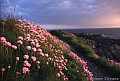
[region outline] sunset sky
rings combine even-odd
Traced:
[[[2,6],[2,10],[6,11],[5,10],[6,8],[7,12],[6,13],[12,12],[15,7],[15,15],[21,16],[26,19],[31,20],[38,23],[49,25],[75,25],[79,27],[83,26],[100,27],[119,27],[120,25],[120,0],[3,0],[4,2],[5,3],[1,2]]]

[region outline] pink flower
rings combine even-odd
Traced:
[[[24,67],[31,67],[31,65],[28,61],[24,61]]]
[[[60,73],[57,73],[57,77],[60,77]]]
[[[38,48],[40,49],[37,49],[38,52],[42,52],[42,49]]]
[[[37,64],[40,64],[40,61],[36,61]]]
[[[0,41],[3,41],[1,42],[6,41],[6,38],[4,37],[0,37]]]
[[[6,44],[10,47],[13,45],[9,42],[6,42]]]
[[[35,30],[33,29],[29,31],[36,33],[37,34],[40,34]]]
[[[35,43],[38,43],[38,40],[36,39],[34,39]]]
[[[16,57],[16,61],[19,61],[19,57]]]
[[[64,75],[63,70],[64,69],[66,69],[67,71],[66,65],[68,61],[68,60],[64,58],[63,53],[65,51],[68,52],[71,52],[68,55],[78,63],[82,65],[82,67],[84,70],[85,74],[86,74],[88,79],[90,80],[88,81],[93,81],[92,75],[93,77],[92,73],[89,72],[91,71],[89,71],[87,63],[78,56],[76,55],[78,54],[76,54],[70,50],[70,46],[62,41],[60,41],[57,37],[53,36],[45,30],[36,25],[32,25],[34,24],[28,22],[28,23],[20,21],[21,23],[19,28],[25,33],[29,31],[30,31],[29,34],[31,34],[27,36],[26,34],[26,36],[25,41],[29,42],[26,39],[27,38],[29,41],[31,45],[30,49],[29,46],[27,50],[31,50],[32,48],[32,51],[36,52],[36,51],[42,56],[49,57],[48,54],[44,54],[40,48],[41,46],[40,47],[39,42],[43,44],[40,44],[46,47],[49,46],[50,50],[55,52],[54,55],[53,59],[51,59],[47,58],[48,61],[52,60],[54,64],[55,67],[59,69],[59,73],[55,75],[59,76],[58,77],[62,76],[65,81],[69,79]],[[24,63],[24,64],[28,71],[29,73],[29,67],[28,69],[29,64],[28,61]],[[61,50],[59,50],[55,48],[55,45],[54,47],[53,43],[58,44],[56,45],[60,46]],[[35,61],[35,63],[40,63],[36,61],[36,57],[33,56],[31,57],[32,61]],[[50,39],[52,42],[46,40]],[[59,55],[61,55],[60,57],[59,59]],[[47,64],[49,63],[47,62],[46,62]],[[70,35],[72,35],[71,33]],[[63,50],[64,50],[63,52],[62,49]],[[24,73],[26,73],[25,71]]]
[[[61,75],[65,75],[64,74],[61,70],[60,73]]]
[[[36,57],[34,56],[33,56],[30,58],[34,61],[36,61]]]
[[[36,45],[36,48],[39,48],[40,46],[38,42]]]
[[[35,42],[30,42],[32,43],[30,44],[35,46]]]
[[[23,37],[21,36],[18,37],[19,40],[23,40]]]
[[[44,53],[41,52],[40,55],[43,56],[44,56]]]
[[[36,52],[38,50],[35,48],[36,47],[32,48],[33,52]]]
[[[53,58],[49,58],[47,59],[51,61],[52,59]]]
[[[17,48],[17,46],[13,45],[11,47],[16,50]]]
[[[47,66],[49,63],[50,62],[46,62]]]
[[[25,37],[27,38],[24,40],[29,41],[31,40],[30,37]]]
[[[23,55],[24,59],[28,60],[29,59],[29,55],[24,55],[24,57]]]
[[[23,74],[26,74],[30,72],[29,68],[25,67],[23,67],[22,70],[23,70]]]
[[[48,54],[45,54],[45,57],[48,57]]]
[[[27,37],[30,37],[30,34],[27,34]]]
[[[59,69],[63,68],[61,67],[63,66],[58,66]]]
[[[31,50],[31,46],[26,46],[27,51],[28,50]]]
[[[66,78],[65,76],[64,79],[65,81],[68,80],[67,76]]]
[[[20,40],[18,40],[17,43],[22,45],[24,43]]]

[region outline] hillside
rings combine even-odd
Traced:
[[[101,36],[103,35],[99,35],[84,33],[71,33],[66,31],[56,30],[55,31],[51,31],[52,34],[55,35],[65,42],[69,44],[71,46],[71,50],[78,54],[78,56],[79,56],[88,61],[89,63],[89,67],[93,73],[95,79],[96,78],[100,78],[98,79],[102,78],[101,79],[100,81],[107,81],[105,80],[109,81],[113,80],[118,81],[120,77],[120,59],[119,55],[120,55],[119,49],[120,43],[119,45],[119,40],[115,39],[111,39],[107,37]],[[107,79],[105,78],[106,76],[107,78]]]
[[[70,49],[72,48],[66,43],[60,40],[55,36],[52,35],[44,29],[42,29],[40,25],[37,25],[27,21],[12,19],[8,19],[6,20],[1,20],[0,23],[0,70],[0,81],[93,81],[93,75],[89,70],[87,63]]]

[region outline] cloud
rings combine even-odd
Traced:
[[[72,25],[70,24],[84,25],[103,25],[106,23],[104,22],[101,23],[102,20],[106,21],[108,20],[104,18],[107,16],[108,16],[107,18],[113,15],[119,14],[120,12],[119,6],[120,0],[10,0],[12,1],[7,0],[9,3],[11,7],[16,8],[16,15],[20,15],[27,19],[37,22],[45,24],[65,24]],[[108,19],[112,19],[112,16],[111,18]]]

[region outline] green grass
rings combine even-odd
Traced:
[[[54,67],[52,63],[51,63],[47,65],[46,62],[47,59],[39,57],[39,59],[41,63],[39,65],[35,65],[31,67],[30,75],[26,78],[25,76],[21,74],[22,75],[17,75],[17,78],[16,75],[16,71],[20,69],[21,67],[22,69],[23,60],[23,56],[25,52],[25,48],[24,47],[20,47],[16,50],[14,50],[10,48],[3,46],[5,45],[0,44],[0,68],[7,68],[5,72],[4,77],[0,76],[0,81],[63,81],[63,79],[58,79],[60,78],[56,77],[57,70]],[[15,24],[17,23],[15,19],[9,19],[7,20],[1,20],[0,23],[0,36],[4,36],[8,39],[6,40],[9,41],[13,44],[16,44],[17,37],[21,35],[23,35],[23,33],[18,31],[17,29],[16,31],[16,27]],[[64,70],[65,74],[71,79],[68,81],[87,81],[87,80],[86,76],[87,77],[83,71],[83,69],[81,65],[75,62],[75,60],[71,59],[66,53],[64,56],[67,60],[68,58],[68,62],[67,64],[68,70]],[[48,46],[44,46],[44,45],[45,44],[41,45],[42,50],[46,53],[48,53],[53,54],[53,53],[49,48]],[[55,47],[56,49],[60,49],[60,50],[62,49],[58,46],[60,45],[54,44],[54,42],[49,39],[47,40],[52,43]],[[20,58],[20,63],[19,61],[17,65],[15,60],[18,55]],[[3,30],[3,26],[2,22],[6,23],[4,25],[4,32]],[[11,66],[11,67],[9,70],[8,67],[10,64]],[[40,69],[37,69],[38,66],[40,66]],[[79,70],[79,72],[76,71]]]
[[[72,50],[75,52],[79,53],[81,57],[82,56],[85,56],[83,57],[90,61],[96,64],[97,67],[106,73],[110,76],[116,76],[117,77],[118,76],[119,78],[120,74],[120,68],[116,68],[116,66],[114,65],[109,64],[107,60],[105,60],[107,59],[103,57],[99,57],[98,54],[97,56],[94,50],[87,44],[85,40],[83,40],[79,37],[75,36],[72,36],[67,33],[60,30],[58,31],[51,31],[52,34],[58,37],[62,40],[70,45]]]
[[[92,59],[92,57],[95,58],[94,55],[95,53],[88,44],[87,46],[84,40],[83,42],[79,37],[75,36],[70,36],[68,35],[67,37],[67,33],[60,31],[53,31],[52,34],[59,37],[59,38],[67,43],[71,46],[72,50],[76,52],[77,51],[78,51],[80,52],[85,54],[82,56],[86,56]]]
[[[82,74],[81,70],[82,72],[82,66],[76,62],[76,61],[72,59],[66,54],[64,54],[64,57],[69,60],[68,61],[67,68],[68,66],[67,70],[64,70],[65,74],[69,77],[70,81],[87,81],[86,76],[84,74],[83,72]],[[76,71],[76,69],[79,71],[79,72]],[[81,73],[79,73],[80,71],[81,72]]]

